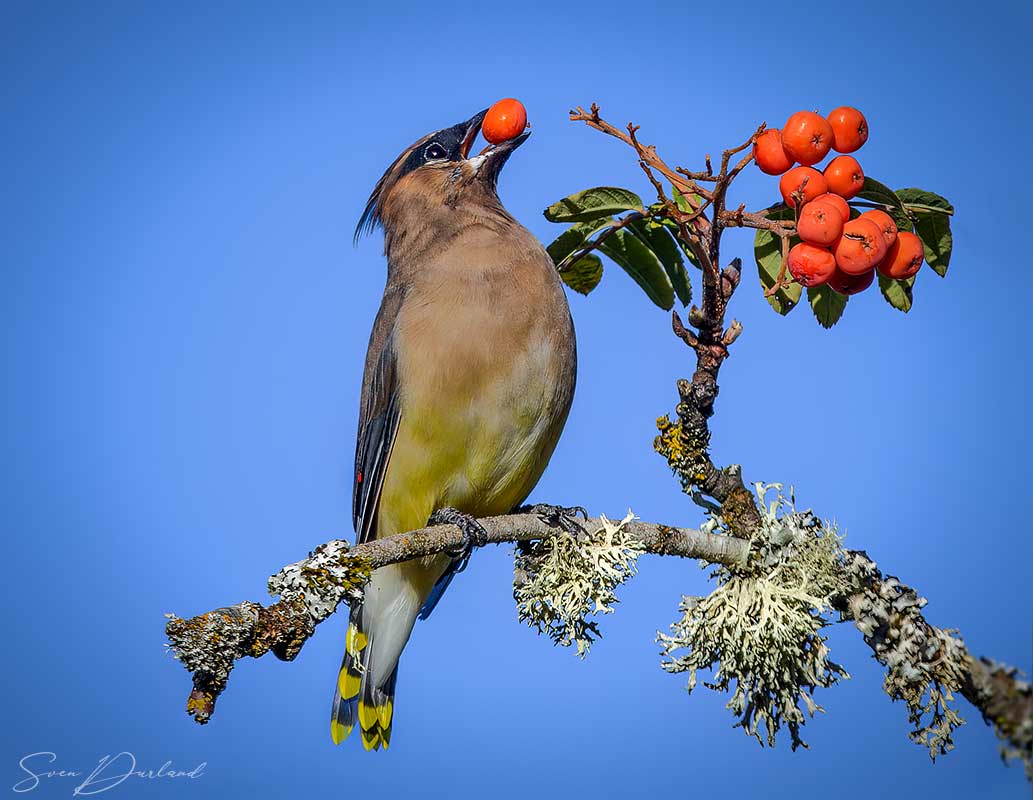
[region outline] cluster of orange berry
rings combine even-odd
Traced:
[[[788,269],[796,281],[806,287],[826,285],[843,295],[856,294],[872,285],[876,268],[890,279],[907,279],[916,274],[922,265],[924,253],[921,238],[909,231],[899,231],[893,218],[885,211],[874,209],[859,213],[846,202],[856,196],[864,187],[864,174],[858,161],[850,155],[839,155],[831,159],[822,172],[814,168],[832,150],[843,154],[855,152],[867,141],[869,131],[865,116],[855,108],[845,106],[836,109],[826,117],[810,111],[800,111],[791,115],[782,129],[767,129],[757,138],[753,150],[754,159],[761,170],[770,175],[780,175],[779,188],[785,204],[797,210],[797,233],[801,241],[790,249],[787,260]]]

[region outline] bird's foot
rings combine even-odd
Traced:
[[[578,514],[587,521],[588,517],[587,511],[581,506],[567,507],[548,504],[536,504],[518,507],[516,513],[535,513],[543,522],[551,527],[557,527],[570,534],[582,534],[586,532],[577,519]]]
[[[486,544],[488,539],[488,534],[486,530],[477,519],[452,507],[445,507],[434,512],[428,520],[428,525],[439,525],[448,524],[457,526],[462,532],[462,542],[458,548],[445,552],[450,556],[462,562],[457,571],[465,569],[474,548]]]

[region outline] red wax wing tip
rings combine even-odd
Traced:
[[[363,479],[363,476],[361,471],[357,473],[356,479],[357,483],[361,483]]]
[[[488,111],[483,120],[481,129],[485,139],[492,144],[499,144],[514,138],[522,133],[527,125],[527,118],[526,109],[520,101],[513,98],[505,98],[495,103]]]

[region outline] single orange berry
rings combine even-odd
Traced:
[[[878,268],[886,276],[897,280],[910,278],[918,272],[923,262],[924,256],[924,249],[921,239],[916,234],[905,231],[899,231],[896,239]]]
[[[828,189],[827,183],[821,172],[811,167],[799,166],[791,169],[782,176],[779,183],[779,188],[784,201],[790,207],[796,207],[796,199],[793,195],[797,193],[802,195],[803,203],[807,203],[819,195],[826,193]]]
[[[805,242],[826,247],[833,244],[842,234],[844,223],[839,209],[824,201],[816,200],[805,205],[800,211],[797,223],[797,232],[801,239]]]
[[[896,223],[890,215],[881,209],[871,209],[861,214],[860,218],[865,219],[869,219],[877,224],[883,233],[888,247],[892,247],[898,236],[898,229]]]
[[[864,174],[857,160],[850,156],[836,156],[826,167],[823,174],[831,192],[839,195],[845,199],[850,199],[860,192],[864,184]]]
[[[825,202],[834,206],[839,212],[844,223],[850,220],[851,210],[846,200],[834,193],[828,192],[815,198],[812,202]]]
[[[805,242],[800,242],[790,250],[787,259],[787,266],[794,279],[803,286],[808,287],[823,285],[836,270],[836,261],[830,250],[826,247],[821,247]]]
[[[780,175],[792,167],[795,162],[785,151],[782,145],[779,129],[767,129],[756,140],[753,147],[753,157],[758,167],[765,173],[771,175]]]
[[[525,130],[527,123],[526,109],[520,101],[512,98],[506,98],[497,102],[489,109],[482,122],[481,129],[485,139],[492,144],[498,144],[513,139]]]
[[[809,166],[820,162],[827,154],[831,148],[833,140],[833,129],[825,118],[812,111],[798,111],[790,117],[781,131],[782,143],[787,154],[802,165]]]
[[[844,224],[842,235],[832,247],[839,270],[851,275],[859,275],[875,267],[885,256],[888,248],[883,234],[876,223],[859,217]]]
[[[868,124],[863,114],[855,108],[844,106],[836,109],[829,114],[827,119],[831,126],[834,138],[833,146],[836,151],[842,153],[849,153],[858,150],[866,141],[869,135]]]

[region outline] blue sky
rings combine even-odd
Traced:
[[[499,191],[510,210],[546,242],[558,232],[540,213],[557,198],[595,183],[649,190],[633,158],[617,143],[565,119],[568,107],[597,101],[615,123],[633,119],[670,160],[690,166],[801,108],[861,107],[873,131],[860,159],[870,175],[893,185],[928,187],[955,202],[955,252],[947,281],[923,271],[907,318],[870,293],[851,302],[839,327],[823,332],[803,307],[784,320],[767,309],[750,268],[732,310],[746,328],[723,372],[713,441],[716,460],[742,462],[747,479],[794,483],[800,503],[839,521],[853,545],[929,597],[929,620],[961,631],[972,650],[1031,670],[1029,492],[1027,229],[1019,143],[1029,129],[1028,8],[986,2],[962,18],[928,2],[793,12],[775,7],[595,2],[545,10],[532,4],[205,5],[4,3],[0,16],[5,191],[0,193],[5,375],[2,492],[8,546],[3,777],[8,788],[24,777],[16,763],[26,753],[56,751],[59,769],[90,769],[102,755],[131,750],[142,768],[207,766],[202,779],[116,787],[109,797],[339,796],[619,796],[652,792],[798,797],[802,785],[824,785],[842,798],[869,797],[875,779],[907,795],[1028,797],[1020,769],[1001,767],[992,734],[965,704],[957,750],[935,764],[906,738],[906,712],[880,692],[881,672],[852,628],[831,630],[832,653],[855,677],[818,697],[827,711],[805,728],[811,751],[763,750],[732,727],[725,700],[659,670],[654,634],[674,620],[680,594],[706,591],[705,574],[689,563],[647,557],[584,663],[515,622],[508,550],[480,552],[429,621],[419,626],[401,664],[394,742],[387,755],[330,745],[326,724],[345,620],[328,621],[292,665],[265,659],[240,665],[211,725],[199,729],[183,711],[189,676],[163,652],[163,613],[191,614],[245,598],[263,600],[265,577],[326,539],[350,534],[350,477],[362,356],[385,276],[378,236],[351,247],[351,234],[372,184],[401,149],[423,133],[460,121],[505,95],[525,101],[535,133],[504,170]],[[579,343],[579,385],[569,425],[534,498],[689,525],[700,519],[651,448],[655,417],[674,408],[674,380],[692,370],[688,351],[669,334],[668,320],[614,267],[591,298],[570,297]],[[777,199],[776,182],[751,168],[734,188],[734,200],[761,207]],[[748,234],[726,236],[726,258],[751,255]],[[35,796],[69,796],[71,781],[53,777]]]

